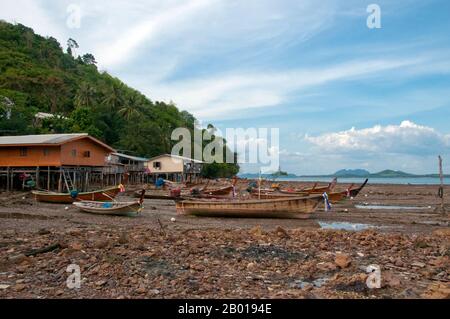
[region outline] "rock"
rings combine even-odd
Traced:
[[[260,237],[261,235],[262,237],[262,230],[261,226],[257,225],[259,226],[256,226],[251,229],[250,228],[250,233],[254,236]]]
[[[156,289],[152,289],[151,291],[150,289],[150,293],[154,295],[156,295],[160,294],[160,290]]]
[[[26,287],[26,285],[24,284],[17,284],[13,286],[13,290],[18,292],[23,291]]]
[[[108,282],[105,280],[98,280],[100,281],[96,281],[95,284],[97,286],[102,286],[106,284]]]
[[[418,261],[411,263],[412,268],[413,267],[424,268],[425,266],[425,264],[421,262],[416,262]]]
[[[427,288],[426,292],[421,295],[423,297],[429,299],[449,299],[450,297],[450,285],[449,283],[439,282],[434,282],[436,283],[431,283]]]
[[[404,264],[400,258],[396,258],[398,259],[395,259],[394,264],[395,266],[399,267],[403,267],[404,265]]]
[[[79,236],[82,235],[82,231],[80,229],[74,228],[70,228],[66,230],[65,233],[69,235]]]
[[[60,296],[64,294],[64,290],[58,289],[60,290],[57,290],[55,294],[58,296]]]
[[[28,261],[28,257],[27,256],[23,254],[18,254],[20,255],[11,256],[9,259],[10,262],[16,264],[20,264],[25,261]]]
[[[278,237],[283,238],[290,238],[290,237],[286,230],[280,226],[277,226],[275,231]]]
[[[335,258],[335,264],[342,269],[347,268],[351,263],[351,258],[350,256],[346,254],[338,253]]]
[[[415,247],[420,248],[425,248],[430,247],[427,245],[429,244],[424,241],[419,240],[415,242]]]
[[[316,265],[317,270],[318,269],[324,271],[332,271],[337,269],[336,265],[330,262],[321,262]]]
[[[138,287],[135,291],[136,293],[141,294],[145,294],[147,291],[147,289],[143,286],[142,285]]]
[[[107,240],[97,240],[94,245],[95,248],[99,249],[103,249],[107,247],[108,247],[109,243],[109,241]]]
[[[10,287],[10,285],[4,284],[0,284],[0,290],[2,290],[6,289]]]
[[[390,271],[383,271],[381,275],[382,283],[382,287],[399,287],[402,283],[400,279],[400,278]]]
[[[51,233],[50,231],[44,228],[43,228],[38,231],[38,235],[46,235]]]
[[[248,269],[246,270],[251,270],[255,268],[257,266],[253,263],[248,263],[246,267]]]
[[[77,251],[82,250],[83,247],[81,243],[75,242],[77,243],[73,243],[69,245],[70,248]]]

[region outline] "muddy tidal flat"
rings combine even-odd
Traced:
[[[369,184],[357,198],[334,205],[331,212],[324,212],[322,208],[309,219],[249,219],[203,218],[177,215],[173,201],[145,200],[143,212],[134,217],[101,216],[83,213],[71,205],[38,203],[26,192],[0,193],[0,298],[263,298],[450,298],[450,215],[434,212],[439,200],[436,186],[406,185],[373,185]],[[371,289],[366,285],[368,265],[378,265],[381,271],[381,287]],[[79,265],[81,276],[80,287],[71,289],[67,287],[68,265]],[[450,187],[446,186],[445,193],[449,202]],[[126,194],[118,197],[119,201],[130,199]],[[337,185],[343,190],[346,185]]]

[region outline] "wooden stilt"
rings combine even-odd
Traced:
[[[7,179],[7,182],[6,191],[10,191],[11,187],[10,182],[10,169],[11,168],[7,167],[6,175]]]
[[[441,199],[440,209],[440,213],[444,214],[446,213],[444,203],[444,181],[442,163],[442,157],[438,155],[439,169],[440,185],[438,195]]]
[[[40,183],[39,178],[40,180],[40,169],[39,165],[36,169],[36,188],[40,189],[38,188],[40,188]]]
[[[62,171],[60,167],[59,175],[58,188],[58,192],[61,193],[62,193]]]

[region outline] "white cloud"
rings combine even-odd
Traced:
[[[122,63],[132,60],[136,54],[137,49],[146,43],[154,41],[159,41],[160,36],[165,33],[167,29],[171,28],[187,20],[206,7],[213,4],[214,0],[191,0],[186,2],[184,1],[150,15],[141,17],[139,21],[126,28],[118,35],[113,33],[113,42],[109,39],[96,48],[94,52],[97,56],[102,66],[109,67],[114,67]]]
[[[440,153],[448,153],[450,150],[450,135],[442,134],[434,129],[426,126],[422,126],[409,121],[403,121],[400,125],[376,126],[358,130],[353,127],[349,130],[335,133],[329,133],[314,137],[309,136],[305,136],[305,140],[322,149],[332,153],[343,153],[354,152],[403,154],[420,155],[434,155]]]
[[[288,100],[291,93],[310,87],[322,85],[336,80],[352,80],[364,77],[372,77],[384,72],[419,64],[425,62],[426,58],[413,58],[411,59],[395,59],[355,61],[313,69],[300,69],[259,73],[246,73],[242,72],[183,81],[178,81],[152,86],[151,92],[157,99],[174,101],[181,107],[186,109],[201,118],[229,117],[238,114],[234,112],[244,108],[253,108],[279,105]]]

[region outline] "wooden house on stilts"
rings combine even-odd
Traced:
[[[116,152],[113,148],[85,133],[79,134],[52,134],[17,136],[0,136],[0,189],[10,190],[31,188],[51,190],[61,192],[74,189],[85,191],[92,186],[106,186],[103,169],[107,164],[107,159],[110,154]],[[116,176],[113,183],[121,183],[121,176]]]

